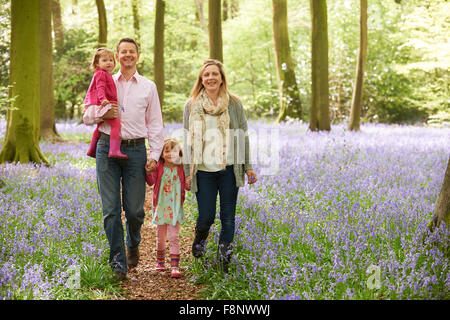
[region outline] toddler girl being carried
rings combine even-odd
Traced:
[[[115,66],[114,52],[106,48],[98,48],[95,52],[92,62],[91,67],[95,72],[84,101],[85,111],[90,107],[98,108],[95,113],[95,117],[102,117],[107,111],[111,109],[111,103],[117,104],[117,90],[113,79],[110,73],[114,70]],[[113,158],[128,159],[127,155],[121,153],[120,149],[121,141],[120,134],[121,126],[119,118],[104,119],[111,126],[109,152],[108,156]],[[93,136],[88,150],[87,155],[96,158],[96,148],[98,140],[100,136],[99,126],[104,122],[102,120],[97,126],[93,133]]]

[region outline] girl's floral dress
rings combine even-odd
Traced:
[[[157,205],[153,211],[153,223],[158,225],[169,224],[175,226],[178,221],[181,225],[185,220],[183,207],[181,204],[181,184],[176,167],[172,168],[168,168],[164,167],[164,171],[161,179]]]

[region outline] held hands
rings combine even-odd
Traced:
[[[191,187],[191,176],[187,176],[189,177],[186,177],[185,181],[186,187],[189,191]]]
[[[257,177],[256,173],[252,170],[246,170],[246,172],[248,179],[248,184],[253,184],[258,180]]]
[[[153,159],[149,159],[146,165],[145,166],[146,173],[149,174],[153,172],[156,168],[156,161]]]

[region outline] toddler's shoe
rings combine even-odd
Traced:
[[[160,263],[162,262],[157,262],[155,268],[156,271],[160,272],[164,272],[166,270],[164,262]]]
[[[181,273],[178,267],[171,267],[171,278],[179,278],[181,277]]]

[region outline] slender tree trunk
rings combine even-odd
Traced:
[[[209,0],[208,5],[208,15],[209,23],[208,21],[209,28],[208,26],[209,32],[209,38],[210,58],[218,60],[223,62],[222,34],[221,19],[221,0]]]
[[[52,44],[51,21],[51,0],[39,0],[40,4],[39,8],[40,10],[40,112],[40,137],[46,139],[55,137],[57,134],[55,124],[55,105],[53,87],[53,59]]]
[[[203,6],[204,0],[194,0],[197,10],[197,16],[201,27],[206,34],[208,34],[208,28],[207,28],[204,16],[203,10]]]
[[[231,18],[235,18],[237,16],[239,9],[239,5],[238,0],[229,0],[229,6],[228,4],[229,11],[229,15]]]
[[[11,0],[11,23],[10,72],[11,96],[17,96],[13,104],[14,110],[8,110],[6,135],[0,155],[0,163],[7,162],[18,162],[23,163],[32,162],[49,164],[39,149],[40,115],[40,60],[39,37],[39,8],[40,2],[35,0]]]
[[[140,47],[141,44],[140,41],[141,37],[140,32],[140,26],[139,9],[138,0],[132,0],[131,4],[132,6],[133,21],[134,37],[134,38]]]
[[[430,230],[433,231],[434,229],[439,227],[442,222],[446,223],[447,228],[450,228],[450,156],[449,158],[447,166],[445,173],[444,179],[439,196],[437,202],[434,212],[432,220],[429,225]]]
[[[154,80],[157,87],[161,108],[163,106],[164,98],[165,81],[164,68],[164,26],[165,4],[165,0],[156,0],[156,7],[155,28],[154,59]]]
[[[61,9],[59,0],[51,0],[51,7],[52,13],[53,27],[55,38],[55,48],[57,52],[58,55],[62,55],[62,51],[64,43],[64,39],[63,26],[61,14]]]
[[[105,5],[103,0],[96,0],[97,10],[98,10],[99,30],[98,47],[106,47],[107,45],[107,21]]]
[[[131,4],[132,8],[133,21],[134,37],[139,47],[141,47],[141,36],[140,27],[139,6],[139,0],[132,0]],[[140,60],[137,65],[137,69],[140,74],[142,74],[142,72],[144,64],[144,60]]]
[[[226,21],[228,19],[228,15],[229,7],[228,2],[227,0],[223,0],[222,11],[222,17],[223,21]]]
[[[273,37],[277,70],[278,83],[280,100],[280,110],[277,122],[284,121],[287,117],[294,118],[301,118],[302,116],[301,103],[294,70],[294,65],[291,54],[288,31],[287,14],[287,0],[273,0]]]
[[[327,24],[327,11],[326,0],[310,0],[312,23],[312,86],[311,97],[310,120],[309,128],[311,131],[324,130],[331,130],[329,111],[329,94],[328,71],[328,47]]]
[[[366,63],[367,51],[367,0],[360,0],[360,44],[358,57],[357,62],[355,81],[352,98],[349,125],[349,130],[358,131],[360,128],[360,121],[363,97],[363,93],[364,75]]]

